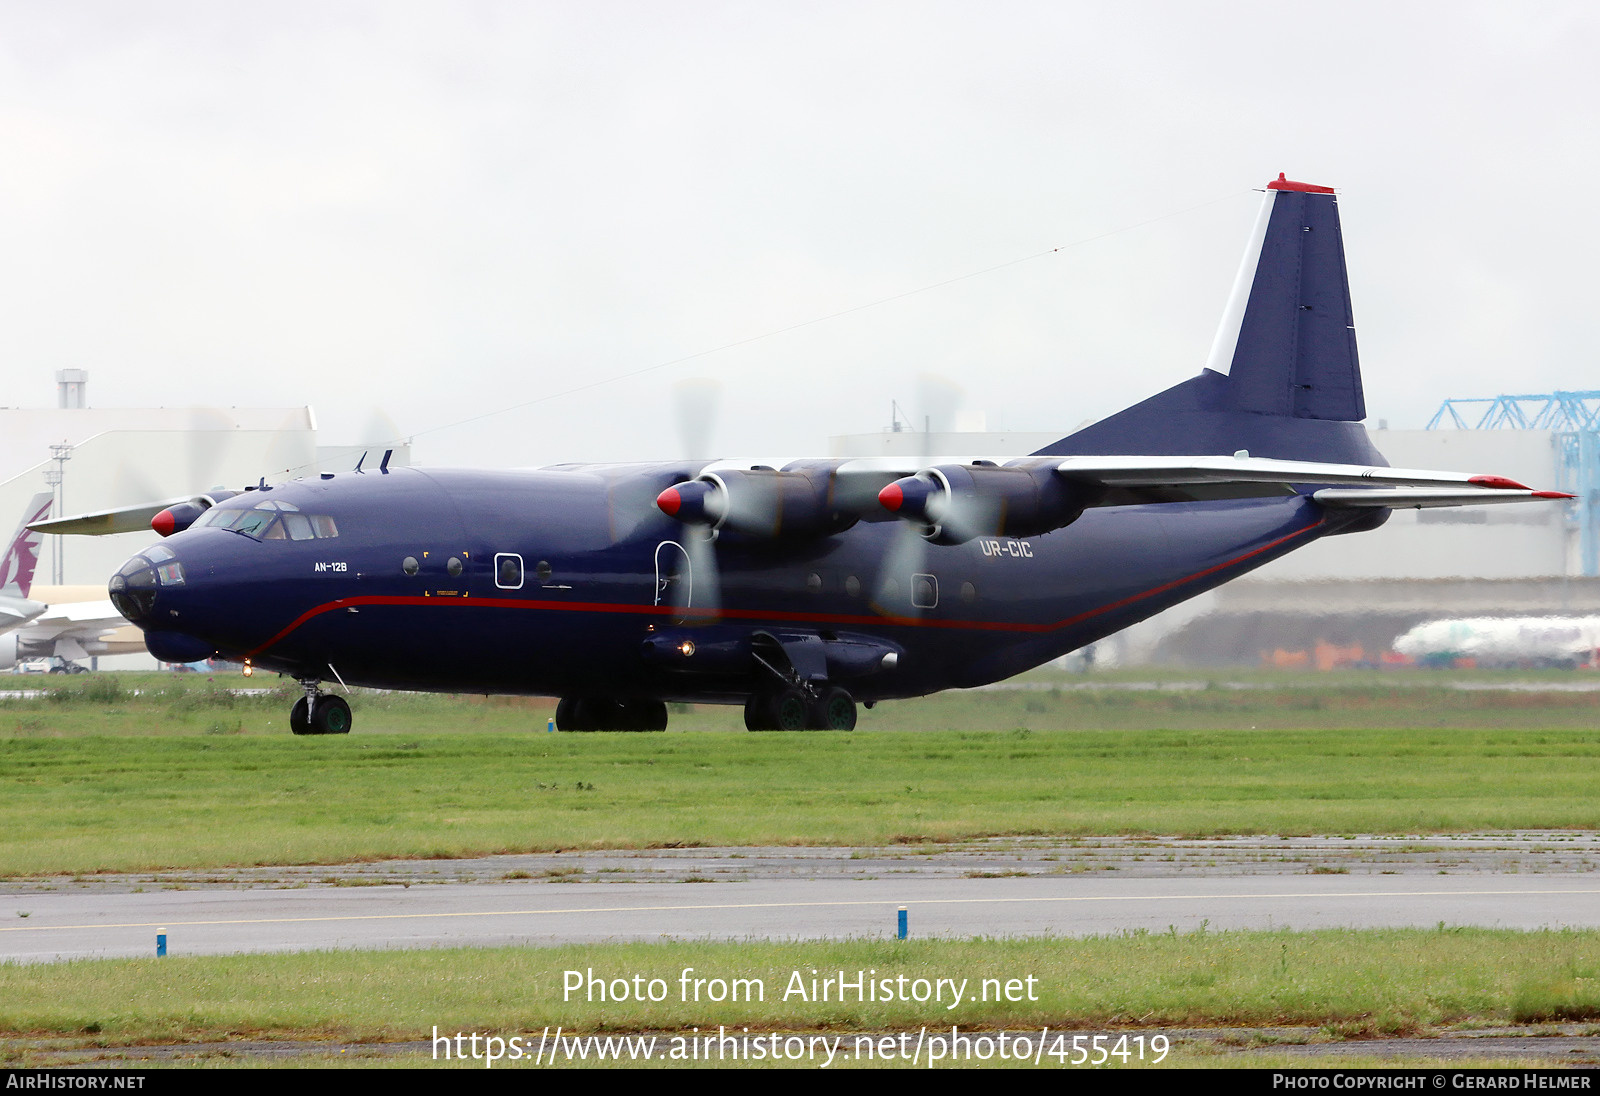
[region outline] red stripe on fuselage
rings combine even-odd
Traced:
[[[489,608],[505,608],[547,611],[626,614],[732,620],[754,620],[866,626],[892,626],[1041,633],[1068,627],[1193,582],[1257,556],[1321,526],[1321,519],[1250,551],[1187,576],[1055,622],[1039,623],[939,620],[887,615],[850,615],[745,609],[710,610],[658,605],[639,605],[599,602],[534,601],[525,599],[375,595],[338,599],[307,610],[263,644],[245,654],[248,659],[257,657],[313,618],[335,610],[372,605]]]

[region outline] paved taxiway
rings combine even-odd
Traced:
[[[906,905],[912,936],[1075,935],[1229,929],[1464,925],[1526,929],[1600,926],[1600,834],[1501,834],[1438,838],[1098,839],[1080,842],[1011,840],[901,849],[713,849],[564,854],[326,867],[14,881],[0,886],[0,960],[27,961],[153,954],[156,932],[165,928],[171,955],[338,948],[577,943],[623,940],[892,937],[898,908]]]

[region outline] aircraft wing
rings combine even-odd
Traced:
[[[27,528],[36,532],[56,534],[105,535],[137,531],[150,531],[152,519],[167,508],[191,501],[197,496],[187,495],[150,503],[29,523]]]
[[[53,654],[75,660],[94,654],[123,653],[143,650],[142,637],[121,637],[114,634],[130,626],[107,600],[92,602],[68,603],[44,607],[44,611],[16,629],[19,647],[33,656]]]
[[[1346,485],[1344,489],[1326,488],[1311,493],[1320,504],[1334,508],[1399,508],[1455,506],[1571,498],[1567,493],[1535,490],[1506,476],[1259,458],[1242,453],[1234,456],[1214,455],[1174,456],[1123,455],[1001,459],[884,457],[849,460],[836,471],[841,480],[878,484],[934,466],[987,464],[1010,468],[1050,469],[1063,478],[1106,491],[1095,506],[1295,494],[1297,486]]]

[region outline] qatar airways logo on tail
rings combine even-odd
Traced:
[[[28,532],[26,528],[28,524],[42,520],[47,517],[52,503],[47,500],[37,511],[26,517],[3,560],[0,560],[0,591],[14,591],[25,598],[31,586],[38,560],[38,549],[42,534]]]

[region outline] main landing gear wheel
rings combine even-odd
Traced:
[[[660,701],[615,701],[607,698],[585,697],[564,697],[558,703],[555,715],[557,729],[566,732],[621,731],[652,732],[665,731],[668,720],[666,704]]]
[[[744,711],[745,723],[748,730],[755,731],[783,730],[788,731],[804,730],[808,728],[811,701],[807,694],[799,688],[789,687],[773,692],[757,692],[747,700]]]
[[[856,704],[850,694],[843,688],[829,687],[824,690],[811,707],[809,726],[813,729],[850,731],[855,728],[857,720]]]
[[[351,710],[347,702],[341,697],[329,694],[319,698],[311,714],[312,733],[321,734],[347,734],[351,729],[353,720]]]
[[[316,691],[314,687],[307,686],[307,695],[298,700],[292,707],[290,715],[290,726],[294,735],[348,734],[354,721],[348,703],[341,697]]]

